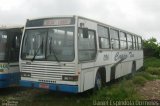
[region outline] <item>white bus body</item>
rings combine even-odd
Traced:
[[[76,93],[83,92],[87,90],[91,89],[98,85],[97,83],[99,79],[103,84],[110,81],[132,73],[136,71],[143,66],[143,58],[142,41],[141,37],[135,34],[113,27],[93,20],[78,16],[68,16],[66,17],[56,17],[35,19],[27,21],[22,38],[20,57],[19,62],[21,74],[21,78],[20,85],[27,87],[32,87],[48,89],[56,91],[60,91]],[[100,77],[96,77],[98,72]]]

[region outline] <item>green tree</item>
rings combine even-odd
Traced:
[[[144,54],[146,56],[152,56],[159,57],[160,55],[160,47],[157,41],[157,39],[152,37],[153,38],[151,38],[147,40],[143,40]]]

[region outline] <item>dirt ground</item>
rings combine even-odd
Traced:
[[[150,81],[146,83],[143,87],[141,87],[138,91],[142,96],[144,99],[149,100],[160,100],[160,80],[156,80],[154,81]]]

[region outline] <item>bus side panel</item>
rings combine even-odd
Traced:
[[[106,82],[109,82],[111,77],[110,75],[111,73],[111,65],[107,65],[106,67],[105,65],[106,73]]]
[[[16,73],[11,73],[10,76],[10,86],[18,85],[20,78],[20,73],[18,72],[14,72]]]
[[[10,77],[9,81],[10,79],[10,86],[15,85],[17,85],[19,83],[20,77],[19,64],[17,63],[12,63],[8,64],[10,65],[9,71]]]
[[[143,65],[143,59],[140,59],[136,61],[136,70],[140,69]]]
[[[123,76],[131,73],[132,71],[132,67],[133,61],[129,61],[122,63],[123,64],[122,67],[123,72]]]
[[[91,63],[85,63],[81,64],[81,83],[80,84],[81,88],[80,86],[81,90],[80,91],[82,92],[90,89],[94,87],[95,82],[96,68],[94,66],[94,62],[89,62]]]
[[[121,77],[123,73],[123,71],[121,67],[123,66],[120,64],[119,63],[116,67],[115,74],[115,79]]]
[[[92,69],[82,70],[85,71],[84,74],[83,82],[84,84],[83,90],[85,91],[90,89],[94,87],[94,76],[93,78],[94,74],[94,71],[93,73],[94,68],[90,68]]]
[[[122,65],[122,72],[121,76],[123,76],[129,73],[131,73],[130,67],[130,63],[126,62],[123,62]]]

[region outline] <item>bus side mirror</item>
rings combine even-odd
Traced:
[[[84,28],[82,29],[83,31],[83,38],[88,38],[88,28]]]

